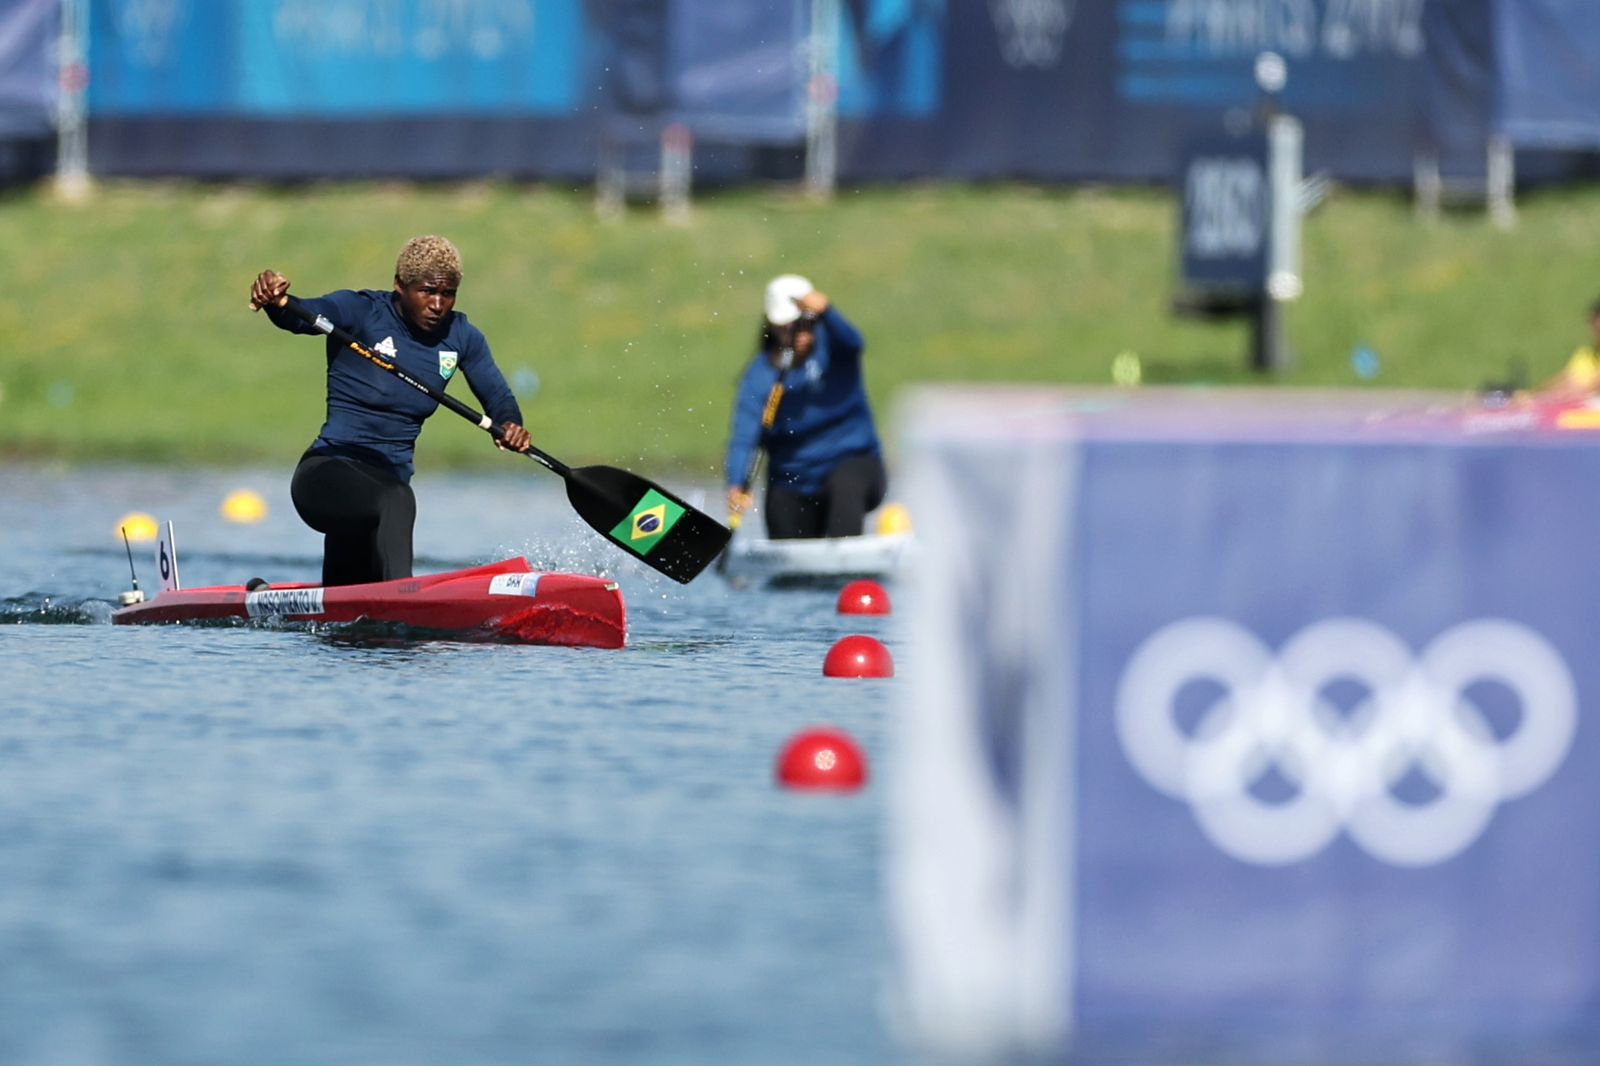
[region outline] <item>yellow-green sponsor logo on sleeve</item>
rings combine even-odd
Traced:
[[[627,518],[614,527],[610,534],[611,538],[641,556],[648,556],[685,513],[685,509],[652,488],[635,504]]]

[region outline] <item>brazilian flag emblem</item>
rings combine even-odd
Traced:
[[[642,556],[648,556],[685,513],[685,508],[651,488],[633,507],[629,515],[610,532],[611,539]]]

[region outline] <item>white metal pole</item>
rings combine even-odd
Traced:
[[[1514,149],[1508,136],[1501,131],[1491,135],[1488,144],[1486,198],[1491,219],[1494,224],[1503,229],[1510,229],[1516,226]]]
[[[55,179],[55,192],[67,199],[80,199],[90,190],[86,96],[89,73],[86,39],[88,24],[88,0],[61,0],[61,28],[58,46],[58,81],[57,114],[58,155]]]
[[[808,54],[808,78],[805,111],[807,139],[806,144],[805,179],[808,192],[815,197],[826,199],[832,197],[836,184],[837,154],[836,144],[838,87],[836,61],[838,46],[839,0],[812,0]]]
[[[669,222],[683,224],[689,222],[692,184],[692,169],[693,135],[689,125],[675,121],[664,128],[660,138],[659,201],[663,217]]]

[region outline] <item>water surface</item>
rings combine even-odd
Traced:
[[[903,1063],[883,1009],[890,960],[880,894],[883,719],[896,682],[824,679],[820,665],[830,643],[849,632],[872,632],[895,649],[895,620],[837,616],[831,590],[731,591],[712,574],[681,587],[624,558],[572,514],[558,478],[542,474],[419,477],[418,570],[425,573],[525,553],[536,566],[617,576],[630,609],[629,647],[616,651],[397,639],[298,627],[112,627],[111,604],[130,579],[115,523],[133,509],[175,520],[185,585],[316,579],[321,541],[292,514],[285,472],[193,472],[0,466],[0,960],[0,1063],[740,1063]],[[847,797],[797,794],[773,787],[772,761],[789,735],[817,722],[842,726],[863,742],[877,777],[866,791]],[[262,493],[270,513],[254,526],[226,523],[217,508],[236,487]],[[147,591],[157,583],[149,545],[135,545],[134,561]]]

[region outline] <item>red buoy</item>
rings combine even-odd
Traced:
[[[891,611],[889,598],[884,588],[878,582],[863,579],[850,582],[841,592],[837,604],[837,611],[841,614],[866,615],[888,615]]]
[[[823,667],[824,675],[830,677],[863,678],[893,677],[894,671],[892,656],[884,645],[873,637],[857,634],[843,637],[832,646],[827,654]]]
[[[778,782],[786,787],[798,789],[848,791],[860,788],[867,780],[866,760],[858,745],[849,735],[840,730],[824,727],[802,731],[791,738],[779,755],[775,771]]]

